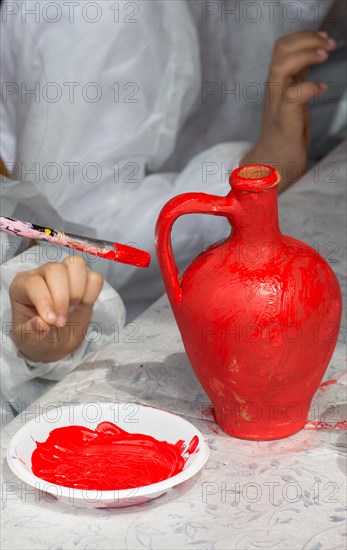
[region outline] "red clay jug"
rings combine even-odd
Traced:
[[[311,401],[329,363],[337,340],[341,316],[341,294],[337,278],[325,260],[314,250],[305,244],[281,233],[278,221],[277,188],[281,177],[274,168],[263,165],[251,165],[234,170],[230,177],[231,191],[225,198],[201,193],[188,193],[175,197],[164,206],[159,216],[156,228],[156,243],[158,259],[168,295],[188,357],[197,376],[213,405],[217,422],[226,433],[239,438],[265,440],[282,438],[297,432],[305,425]],[[201,253],[180,277],[174,260],[171,243],[171,229],[176,219],[182,215],[194,213],[209,214],[226,217],[233,228],[230,236]]]

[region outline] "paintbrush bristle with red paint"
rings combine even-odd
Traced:
[[[150,263],[151,257],[149,253],[127,245],[96,239],[91,239],[83,236],[62,232],[30,223],[6,217],[0,217],[0,231],[24,238],[47,241],[60,246],[64,246],[90,254],[98,256],[102,258],[139,267],[147,268]]]

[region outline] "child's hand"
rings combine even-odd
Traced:
[[[10,298],[12,307],[13,339],[21,353],[29,359],[36,362],[52,362],[60,359],[76,350],[80,345],[87,329],[87,324],[90,320],[94,303],[101,291],[103,284],[103,278],[99,273],[88,270],[83,259],[77,256],[65,259],[62,263],[48,263],[36,269],[22,272],[15,277],[10,288]]]
[[[325,93],[327,88],[326,84],[303,80],[310,66],[322,63],[327,60],[330,51],[336,47],[335,40],[329,39],[327,33],[306,31],[285,36],[276,42],[271,63],[264,105],[262,128],[257,142],[253,148],[242,160],[240,164],[261,163],[273,165],[281,171],[282,179],[280,190],[297,180],[304,173],[307,163],[307,154],[309,142],[309,127],[307,101],[313,97]]]

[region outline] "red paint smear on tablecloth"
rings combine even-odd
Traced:
[[[321,383],[318,389],[324,388],[324,387],[337,383],[337,379],[331,379],[326,381],[322,383]]]
[[[214,406],[210,405],[205,409],[204,408],[204,413],[205,419],[209,418],[211,415],[216,423],[216,418]]]
[[[189,456],[197,450],[199,440],[197,436],[192,437],[187,449],[184,441],[180,440],[173,444],[164,441],[160,441],[148,435],[140,434],[131,434],[123,430],[111,422],[102,422],[93,430],[80,426],[68,426],[52,430],[45,442],[36,442],[37,446],[32,455],[32,472],[38,477],[48,482],[66,487],[89,490],[119,490],[145,486],[168,479],[182,471]]]
[[[309,421],[305,426],[304,430],[327,430],[331,431],[342,430],[347,430],[347,420],[344,420],[334,423],[317,420],[319,421]],[[318,390],[324,391],[329,386],[338,383],[338,379],[330,379],[320,384]]]
[[[309,421],[306,425],[304,429],[307,430],[331,430],[329,431],[338,430],[347,430],[347,421],[343,420],[338,422],[334,424],[322,421]]]
[[[213,433],[218,434],[219,434],[219,432],[209,421],[207,424],[208,427]]]

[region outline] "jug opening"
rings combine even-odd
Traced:
[[[262,179],[267,177],[271,174],[271,170],[266,166],[261,166],[253,165],[251,166],[247,166],[242,169],[239,173],[239,177],[241,177],[245,179]]]
[[[258,192],[265,191],[277,187],[280,182],[280,174],[276,169],[270,166],[257,164],[250,164],[252,165],[242,166],[232,172],[229,179],[229,182],[233,189],[246,192]]]

